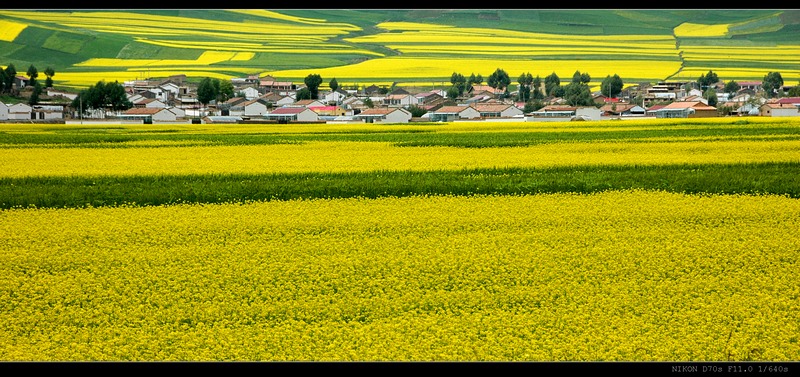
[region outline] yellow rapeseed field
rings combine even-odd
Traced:
[[[164,360],[211,361],[715,361],[737,360],[788,361],[800,359],[800,284],[796,278],[800,245],[800,201],[780,196],[704,195],[635,191],[589,194],[552,194],[527,196],[421,197],[282,201],[234,204],[68,209],[19,209],[0,211],[0,348],[0,359],[10,361]]]

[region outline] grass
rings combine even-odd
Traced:
[[[50,177],[0,178],[0,209],[27,207],[65,207],[78,208],[133,204],[146,206],[185,203],[217,203],[321,198],[380,197],[398,197],[422,195],[509,195],[564,192],[589,193],[611,190],[644,189],[685,193],[733,194],[777,194],[800,199],[800,163],[753,163],[747,164],[637,166],[607,166],[563,167],[544,169],[515,168],[507,169],[466,169],[458,171],[445,170],[426,172],[404,171],[383,171],[348,173],[250,174],[203,175],[160,175],[133,177]]]

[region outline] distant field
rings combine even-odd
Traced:
[[[391,12],[383,10],[185,10],[77,11],[44,11],[0,10],[0,42],[10,44],[0,51],[0,65],[55,67],[55,85],[84,88],[102,79],[122,81],[184,73],[189,79],[241,77],[248,74],[270,75],[300,83],[309,74],[320,74],[326,82],[333,78],[343,85],[436,82],[448,83],[452,72],[481,74],[485,79],[498,68],[506,70],[513,79],[526,72],[543,77],[555,72],[564,82],[576,71],[590,74],[597,85],[605,76],[617,74],[628,82],[654,82],[667,79],[696,79],[708,70],[719,71],[720,80],[760,80],[771,71],[778,71],[786,81],[800,80],[800,69],[797,59],[800,41],[797,37],[798,19],[792,10],[734,12],[722,10],[693,11],[603,10],[402,10]],[[219,59],[205,59],[213,54]]]

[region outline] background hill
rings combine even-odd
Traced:
[[[84,88],[100,80],[117,81],[185,74],[190,81],[208,77],[227,78],[269,74],[281,80],[300,82],[310,73],[320,74],[326,83],[334,77],[341,85],[360,85],[402,83],[409,85],[448,85],[452,73],[489,75],[499,68],[507,71],[514,82],[522,72],[544,77],[554,72],[565,82],[576,72],[589,73],[596,84],[609,75],[618,74],[626,83],[694,79],[712,69],[724,81],[761,80],[768,72],[779,71],[787,84],[800,80],[800,10],[662,10],[405,9],[350,10],[320,9],[242,10],[199,9],[151,10],[0,10],[0,66],[12,64],[22,76],[32,64],[42,73],[46,67],[53,67],[55,87]]]

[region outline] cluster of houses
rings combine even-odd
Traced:
[[[21,103],[7,105],[0,102],[0,121],[52,121],[62,120],[109,121],[141,123],[260,123],[389,123],[497,120],[530,121],[595,120],[614,118],[680,118],[721,116],[720,106],[725,106],[728,115],[749,116],[800,116],[800,97],[786,97],[769,100],[754,101],[761,86],[761,82],[741,82],[739,91],[732,96],[718,89],[717,107],[710,105],[699,89],[688,89],[690,82],[661,82],[655,85],[641,84],[628,87],[617,97],[609,98],[597,92],[593,97],[596,106],[568,106],[562,98],[546,98],[543,107],[535,111],[525,112],[525,103],[513,101],[514,93],[505,99],[502,91],[483,84],[471,85],[462,97],[455,99],[447,98],[446,88],[414,91],[393,87],[389,89],[372,85],[368,87],[321,91],[317,99],[296,100],[296,93],[304,86],[266,76],[251,75],[231,80],[236,96],[224,102],[215,102],[202,106],[197,99],[195,88],[182,74],[161,80],[135,80],[122,83],[133,106],[126,111],[110,112],[101,110],[86,114],[66,106],[45,102],[32,106]],[[49,90],[48,97],[72,101],[78,94]],[[420,116],[412,115],[413,110],[425,112]]]

